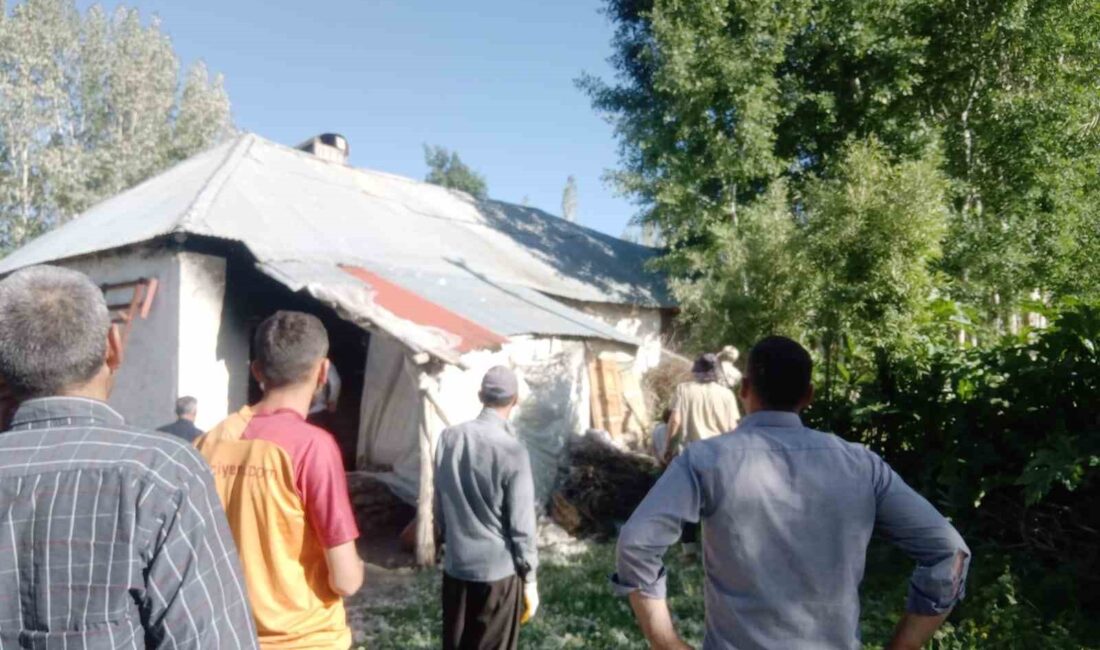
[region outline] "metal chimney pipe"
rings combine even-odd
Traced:
[[[295,147],[300,150],[305,151],[325,160],[347,164],[350,151],[350,145],[345,137],[336,133],[324,133],[313,137]]]

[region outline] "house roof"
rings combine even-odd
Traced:
[[[362,269],[380,279],[375,287],[364,277],[357,278],[373,299],[396,287],[447,305],[446,309],[499,334],[542,333],[630,340],[597,321],[538,294],[583,301],[656,307],[672,305],[662,278],[645,267],[657,251],[609,236],[531,208],[492,200],[478,202],[467,194],[399,176],[347,166],[268,141],[253,134],[245,134],[195,156],[86,211],[83,215],[31,242],[0,261],[0,274],[30,265],[112,250],[175,234],[198,235],[241,242],[275,278],[280,266],[306,276],[291,280],[284,272],[280,279],[299,288],[315,286],[321,267]],[[326,273],[328,283],[349,288]],[[365,298],[349,296],[343,298],[361,304]],[[411,322],[424,329],[440,325]]]
[[[639,341],[592,317],[582,313],[527,287],[505,283],[492,283],[477,277],[456,275],[445,276],[417,270],[384,268],[379,272],[358,267],[336,266],[326,263],[291,261],[271,261],[259,264],[260,270],[295,291],[304,291],[332,306],[346,319],[377,327],[393,335],[414,350],[429,352],[456,364],[461,354],[475,349],[496,347],[514,335],[543,335],[610,340],[629,345],[637,345]]]

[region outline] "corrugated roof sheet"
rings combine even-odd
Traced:
[[[403,318],[420,326],[442,330],[458,337],[457,351],[461,353],[488,348],[496,349],[507,342],[508,338],[456,312],[426,298],[418,292],[404,287],[362,267],[341,266],[342,270],[366,284],[372,289],[374,302],[396,316]]]
[[[118,248],[175,233],[189,233],[243,242],[260,261],[275,260],[319,261],[372,268],[420,270],[438,276],[476,276],[575,300],[649,306],[671,306],[663,279],[645,268],[657,251],[599,233],[532,208],[494,201],[477,202],[468,195],[414,180],[326,161],[248,133],[188,160],[88,210],[85,214],[19,249],[0,262],[0,273],[30,265]]]
[[[378,268],[369,270],[369,276],[349,274],[344,267],[324,262],[270,261],[259,264],[262,271],[295,291],[305,291],[334,308],[350,321],[362,319],[387,332],[415,351],[427,352],[456,364],[461,353],[472,349],[497,345],[502,341],[492,336],[539,335],[600,339],[635,346],[639,341],[598,320],[526,287],[486,281],[476,276],[441,275],[419,270]],[[371,283],[374,276],[432,304],[432,310],[420,305],[414,310],[404,310],[379,295],[379,287]],[[463,339],[471,330],[454,326],[454,320],[432,320],[424,315],[441,310],[484,328],[471,339]]]

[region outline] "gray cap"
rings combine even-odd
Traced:
[[[505,366],[494,366],[487,371],[482,381],[480,396],[483,403],[499,403],[507,401],[516,396],[518,392],[518,381],[513,371]]]

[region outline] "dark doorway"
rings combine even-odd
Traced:
[[[313,422],[331,432],[342,450],[346,469],[355,469],[360,415],[360,406],[370,333],[339,317],[335,311],[303,292],[292,292],[288,288],[257,270],[249,256],[229,256],[227,263],[227,296],[232,296],[232,318],[242,325],[251,340],[258,325],[267,317],[279,310],[293,310],[314,314],[322,320],[328,332],[330,343],[329,359],[338,371],[342,385],[335,413],[325,414]],[[260,390],[256,381],[248,374],[248,401],[253,404],[260,399]]]

